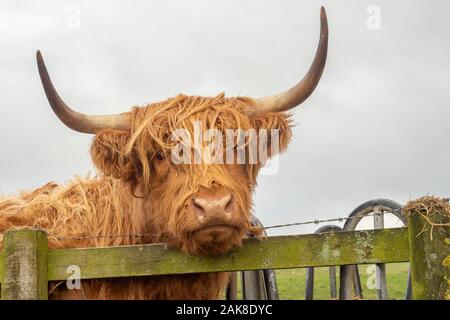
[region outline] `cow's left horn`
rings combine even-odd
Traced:
[[[266,112],[275,112],[286,111],[297,106],[307,99],[314,90],[320,79],[325,66],[327,54],[328,40],[328,27],[325,9],[322,6],[320,15],[321,21],[320,39],[313,62],[308,71],[301,81],[293,87],[286,91],[278,94],[257,99],[255,99],[256,104],[246,111],[250,114],[256,114]]]
[[[61,98],[54,87],[46,67],[41,53],[38,50],[36,56],[40,76],[47,98],[51,107],[60,120],[67,126],[72,129],[79,132],[94,134],[103,129],[131,130],[131,120],[129,115],[125,113],[114,115],[86,115],[75,111],[68,106]]]

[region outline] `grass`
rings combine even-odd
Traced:
[[[280,299],[304,299],[306,286],[305,284],[306,274],[306,269],[286,269],[276,271],[277,281],[280,297]],[[407,263],[386,264],[388,299],[404,299],[407,287],[408,267]],[[359,267],[363,295],[363,299],[376,299],[375,272],[375,265],[363,265]],[[329,279],[328,268],[316,268],[315,272],[314,289],[314,299],[330,299]],[[337,277],[337,288],[339,288],[339,268],[336,269]]]
[[[301,300],[305,299],[306,283],[306,269],[285,269],[283,270],[276,270],[276,276],[280,299],[293,300]],[[405,298],[408,275],[409,263],[386,264],[386,275],[388,299],[401,300]],[[361,280],[363,299],[376,299],[375,270],[375,265],[359,265],[359,271]],[[330,299],[329,273],[328,268],[316,268],[314,278],[314,299],[319,300]],[[339,294],[339,267],[336,268],[337,293]],[[238,299],[242,299],[240,284],[238,287]],[[242,282],[238,279],[238,284]]]

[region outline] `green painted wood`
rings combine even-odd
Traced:
[[[3,278],[1,290],[1,298],[4,300],[43,300],[47,299],[48,290],[47,273],[47,261],[48,253],[47,238],[45,233],[41,231],[29,230],[12,230],[5,233],[3,239],[3,251],[2,255],[3,273]]]
[[[450,227],[434,227],[432,233],[431,239],[431,226],[418,214],[408,216],[408,223],[411,269],[412,293],[413,299],[421,300],[450,299],[450,267],[446,266],[446,259],[450,254],[450,245],[446,242],[450,237]]]
[[[152,245],[99,248],[65,249],[57,249],[49,250],[48,257],[49,264],[48,273],[48,280],[65,280],[70,274],[67,268],[74,265],[79,267],[81,272],[80,279],[177,274],[226,271],[291,268],[307,267],[312,266],[316,267],[336,265],[404,262],[409,261],[408,232],[405,228],[349,232],[270,237],[264,240],[246,239],[242,248],[235,249],[224,255],[217,257],[198,257],[188,256],[160,244]]]

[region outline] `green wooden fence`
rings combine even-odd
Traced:
[[[271,237],[262,240],[246,239],[242,248],[235,249],[219,257],[198,257],[188,256],[159,244],[96,248],[58,249],[49,249],[45,232],[34,230],[14,230],[4,233],[3,246],[0,256],[1,299],[47,299],[48,281],[65,280],[70,275],[66,272],[70,266],[76,265],[81,269],[80,279],[87,279],[196,273],[205,272],[313,267],[361,264],[411,262],[413,293],[413,299],[440,299],[449,298],[450,278],[449,274],[450,246],[449,228],[443,228],[444,232],[435,233],[432,240],[426,232],[421,233],[423,224],[422,218],[418,215],[409,217],[408,228],[401,228],[361,231]]]

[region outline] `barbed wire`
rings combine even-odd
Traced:
[[[316,225],[323,223],[332,222],[343,222],[348,220],[357,219],[362,219],[368,217],[375,216],[380,214],[391,213],[395,213],[401,211],[401,208],[397,209],[391,210],[383,210],[379,213],[375,213],[367,214],[362,216],[360,215],[349,217],[341,217],[326,219],[316,219],[307,221],[297,222],[267,226],[260,226],[263,230],[279,228],[295,226],[315,224]],[[105,238],[123,238],[128,237],[139,238],[155,236],[158,234],[153,233],[119,234],[106,234],[91,236],[60,236],[52,233],[46,230],[40,229],[36,229],[46,233],[48,237],[54,238],[58,240],[85,240]]]
[[[343,217],[334,218],[326,219],[317,219],[309,221],[300,222],[296,222],[292,223],[275,225],[264,227],[261,228],[263,229],[269,229],[286,227],[303,225],[314,224],[319,224],[329,222],[342,222],[348,220],[357,219],[361,219],[363,218],[378,215],[375,213],[371,214],[368,214],[363,216]]]
[[[346,217],[341,217],[326,219],[317,219],[306,221],[274,225],[263,227],[265,226],[260,226],[260,229],[264,230],[271,229],[287,227],[313,224],[317,225],[322,223],[331,222],[343,222],[348,220],[357,219],[362,219],[368,217],[375,216],[381,214],[389,213],[394,214],[402,211],[403,207],[396,209],[381,209],[381,211],[363,215],[358,215]],[[33,229],[46,233],[48,237],[54,238],[58,240],[85,240],[105,238],[123,238],[128,237],[139,238],[155,236],[158,235],[154,233],[112,234],[106,234],[91,236],[60,236],[52,233],[44,229]],[[450,197],[445,197],[447,198],[443,198],[444,201],[450,201]]]

